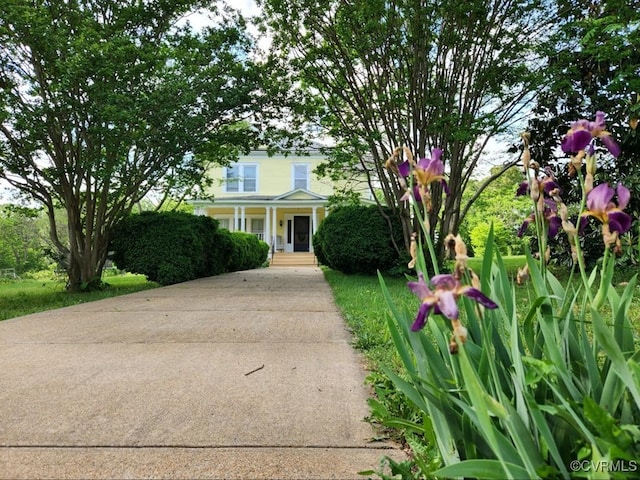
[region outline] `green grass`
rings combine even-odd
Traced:
[[[394,364],[398,361],[388,329],[385,315],[388,308],[382,295],[378,278],[373,276],[355,275],[348,275],[329,269],[324,269],[324,275],[332,289],[336,303],[354,336],[354,345],[371,363],[373,368],[380,363],[387,364]],[[407,288],[405,278],[392,277],[387,279],[387,285],[391,293],[395,298],[402,299],[408,304],[415,298]]]
[[[103,290],[85,293],[69,293],[65,291],[65,280],[58,280],[46,279],[42,280],[32,279],[10,280],[0,280],[0,320],[3,320],[29,314],[126,294],[157,287],[156,283],[147,281],[144,275],[125,274],[121,275],[104,276],[103,281],[109,285]]]
[[[515,277],[518,269],[523,267],[526,263],[526,259],[525,255],[516,255],[512,256],[503,256],[502,258],[504,262],[507,271],[509,275]],[[474,258],[469,258],[468,265],[471,268],[476,272],[480,272],[483,258],[479,257],[472,257]]]

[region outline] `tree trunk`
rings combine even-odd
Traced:
[[[95,290],[101,287],[103,269],[107,259],[109,239],[104,233],[104,219],[90,215],[82,215],[80,209],[67,206],[67,211],[69,242],[69,247],[67,255],[67,272],[68,276],[67,289],[74,292]],[[91,212],[96,210],[96,206],[89,197],[89,201],[82,206],[82,212]]]
[[[107,255],[107,247],[103,245],[94,246],[92,245],[89,251],[80,251],[76,248],[71,248],[68,258],[67,275],[68,275],[67,290],[73,292],[95,290],[100,288],[102,284],[102,275]]]

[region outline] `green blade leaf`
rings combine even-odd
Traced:
[[[466,460],[459,463],[441,468],[433,473],[436,477],[451,478],[479,478],[489,480],[503,480],[506,478],[517,479],[532,478],[524,468],[513,464],[501,462],[497,460],[482,459],[480,460]]]

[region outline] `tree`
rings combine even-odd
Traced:
[[[558,151],[558,136],[565,134],[572,122],[582,118],[593,120],[597,110],[605,112],[607,127],[621,147],[621,154],[615,159],[604,148],[598,164],[597,181],[613,184],[622,181],[632,192],[631,199],[626,211],[636,219],[636,226],[621,239],[629,252],[638,241],[637,233],[640,216],[640,132],[636,129],[640,115],[640,0],[606,0],[596,1],[565,0],[560,3],[559,27],[545,51],[545,81],[529,124],[532,142],[532,157],[541,164],[551,166],[563,193],[563,199],[567,204],[579,202],[581,189],[575,188],[576,178],[570,174],[568,167],[569,158]],[[604,250],[599,231],[587,228],[581,238],[586,258],[595,261]],[[566,242],[562,246],[568,250]]]
[[[490,223],[494,221],[494,232],[496,245],[504,255],[511,251],[515,255],[523,252],[523,241],[517,237],[517,233],[525,218],[532,212],[532,202],[528,195],[522,196],[516,196],[517,189],[523,179],[522,170],[514,166],[509,169],[493,181],[487,183],[487,179],[501,171],[501,167],[495,167],[491,169],[489,177],[480,180],[472,179],[462,201],[469,204],[471,197],[475,196],[481,184],[489,184],[473,202],[460,227],[460,233],[471,242],[474,256],[481,256],[485,248],[478,249],[477,246],[486,244]]]
[[[399,205],[398,200],[404,192],[397,179],[384,168],[384,164],[397,146],[407,146],[418,158],[427,156],[433,147],[442,147],[448,168],[451,194],[443,199],[442,188],[435,188],[430,224],[438,228],[440,241],[450,232],[456,232],[462,218],[462,195],[490,138],[506,130],[517,118],[537,85],[532,52],[536,43],[544,39],[553,16],[539,1],[497,1],[362,0],[346,1],[263,0],[265,24],[274,34],[274,47],[299,75],[300,84],[307,94],[307,118],[320,124],[328,135],[336,140],[326,172],[332,173],[357,171],[367,175],[371,189],[381,189],[386,202],[403,221],[405,248],[409,247],[413,227],[407,205]]]
[[[572,122],[581,118],[593,119],[597,110],[606,112],[607,127],[621,147],[621,154],[616,160],[606,154],[599,165],[600,179],[615,183],[622,180],[633,190],[640,193],[640,135],[636,129],[640,113],[640,0],[602,0],[597,2],[574,0],[560,1],[560,27],[545,51],[545,87],[538,98],[529,127],[532,134],[532,155],[538,162],[552,164],[570,200],[580,200],[572,195],[567,167],[568,157],[558,154],[557,137],[565,133]],[[632,196],[631,210],[640,212],[640,195]]]
[[[46,259],[46,223],[40,210],[8,204],[0,206],[0,268],[14,268],[18,274],[31,270],[35,270],[45,267],[50,259]]]
[[[212,25],[197,33],[178,19],[192,10],[210,3],[196,0],[99,0],[45,1],[8,0],[0,3],[0,176],[30,198],[43,204],[49,216],[51,240],[67,261],[70,290],[97,287],[107,256],[111,228],[155,186],[190,189],[207,180],[204,174],[210,161],[223,162],[235,157],[240,149],[246,149],[257,132],[236,126],[252,113],[258,118],[271,115],[265,90],[271,83],[263,77],[268,67],[249,58],[252,46],[241,17],[229,10],[218,9]],[[65,209],[68,226],[68,242],[59,237],[55,208]]]

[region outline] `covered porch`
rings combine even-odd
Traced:
[[[270,246],[270,252],[294,253],[299,252],[313,252],[312,238],[317,230],[319,224],[327,215],[327,197],[304,190],[298,189],[279,196],[242,196],[221,198],[213,201],[196,200],[191,202],[195,208],[195,214],[211,216],[219,221],[222,228],[254,234]]]

